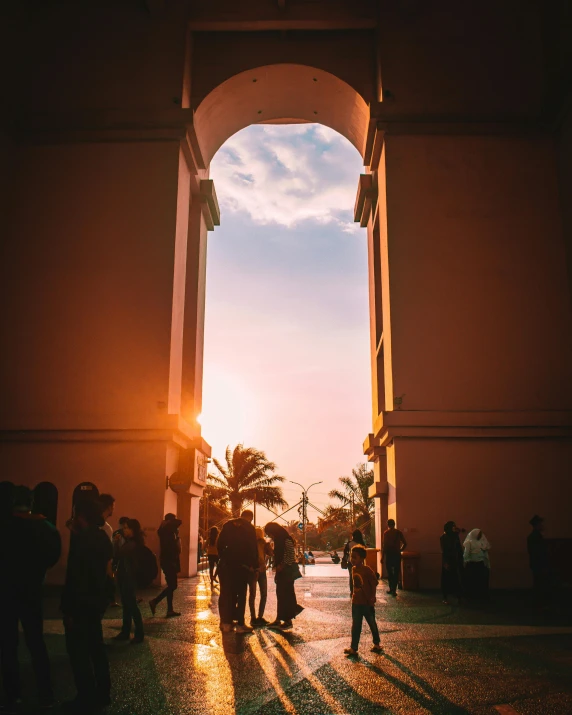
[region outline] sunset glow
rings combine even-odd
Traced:
[[[307,485],[320,480],[324,483],[312,489],[312,501],[322,508],[328,501],[328,491],[363,458],[361,445],[370,427],[370,385],[366,231],[355,225],[352,212],[361,159],[354,147],[338,133],[319,125],[250,126],[229,139],[214,158],[211,169],[221,207],[221,224],[208,241],[202,433],[217,459],[224,458],[224,449],[240,442],[264,451],[283,476]],[[283,485],[285,500],[294,505],[301,490],[287,481]]]

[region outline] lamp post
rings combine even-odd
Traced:
[[[302,488],[302,504],[303,546],[303,551],[305,555],[306,549],[306,533],[307,513],[307,509],[308,499],[307,495],[312,486],[323,483],[321,481],[315,482],[306,488],[299,483],[292,480],[288,480],[291,482]],[[305,576],[305,558],[303,555],[303,571]]]

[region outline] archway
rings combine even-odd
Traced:
[[[367,255],[366,231],[353,223],[354,184],[361,167],[361,157],[350,142],[335,131],[317,123],[253,125],[232,135],[217,153],[210,167],[224,217],[208,247],[206,296],[204,395],[201,417],[202,430],[217,459],[224,461],[225,448],[241,443],[263,449],[287,480],[308,472],[323,484],[314,488],[313,502],[323,510],[328,503],[328,492],[337,486],[337,479],[361,461],[361,443],[369,428],[369,403],[370,399]],[[286,481],[280,486],[290,506],[299,499],[299,488]],[[258,518],[268,520],[275,516],[260,508]]]
[[[288,123],[294,121],[318,122],[335,130],[347,138],[364,157],[369,120],[369,108],[365,101],[353,87],[329,72],[304,65],[288,64],[277,64],[260,67],[240,73],[225,81],[208,94],[198,107],[194,116],[194,126],[207,166],[225,140],[238,131],[252,124],[263,122]]]

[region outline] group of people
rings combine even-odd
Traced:
[[[88,715],[111,703],[111,681],[107,650],[103,639],[102,620],[107,607],[117,604],[115,596],[119,592],[123,613],[122,628],[114,640],[140,644],[144,639],[144,628],[136,589],[153,581],[157,574],[156,558],[144,543],[144,533],[138,520],[127,517],[119,518],[120,528],[114,532],[108,521],[113,514],[115,499],[107,493],[95,497],[85,497],[74,504],[73,517],[66,523],[70,533],[68,560],[60,605],[63,616],[66,647],[77,693],[74,699],[61,705],[64,712]],[[43,584],[47,570],[55,565],[61,554],[61,537],[55,526],[43,515],[34,513],[32,492],[28,488],[3,482],[0,487],[0,568],[2,575],[0,586],[0,665],[5,698],[0,710],[4,714],[16,713],[22,695],[18,659],[18,631],[21,624],[26,644],[30,653],[38,692],[38,711],[51,709],[55,704],[50,662],[43,635]],[[181,521],[173,514],[167,514],[158,530],[161,550],[160,562],[167,582],[166,588],[149,603],[153,616],[161,600],[167,599],[167,617],[181,615],[173,609],[173,594],[177,587],[180,546],[178,531]]]
[[[491,545],[482,530],[477,528],[470,531],[461,546],[460,535],[464,530],[458,528],[454,521],[448,521],[440,538],[442,561],[441,585],[444,604],[449,604],[449,595],[455,595],[459,599],[466,598],[472,600],[483,601],[488,599],[491,563],[489,554]],[[538,515],[534,515],[529,522],[532,529],[527,539],[527,549],[532,573],[535,604],[540,607],[546,606],[549,598],[551,583],[551,572],[548,551],[543,535],[544,527],[544,519]]]
[[[258,626],[267,626],[284,630],[292,628],[292,620],[304,610],[296,601],[294,582],[300,575],[294,540],[284,528],[273,521],[262,528],[253,526],[253,512],[245,509],[239,517],[227,521],[219,532],[215,526],[211,528],[207,542],[207,553],[209,561],[209,575],[212,588],[219,581],[220,589],[218,602],[221,632],[226,633],[233,631],[240,633],[248,633]],[[274,566],[277,601],[277,617],[270,623],[264,617],[268,591],[267,569],[271,559]],[[246,625],[245,618],[247,599],[250,613],[250,625]],[[257,591],[259,595],[258,608],[256,604]],[[271,545],[265,536],[272,540]]]

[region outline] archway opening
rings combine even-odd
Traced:
[[[369,357],[368,279],[366,234],[353,221],[353,202],[362,159],[352,144],[333,129],[314,123],[287,124],[287,117],[277,123],[257,124],[235,133],[218,151],[211,165],[223,218],[208,247],[203,406],[201,422],[205,439],[213,445],[213,455],[222,461],[225,447],[241,443],[261,449],[278,465],[280,475],[302,483],[323,482],[312,490],[312,502],[323,509],[340,476],[348,474],[361,458],[361,443],[369,425],[371,397]],[[300,489],[287,481],[281,487],[290,506],[300,498]],[[256,517],[259,523],[273,515],[261,509]],[[314,523],[319,514],[309,514]]]

